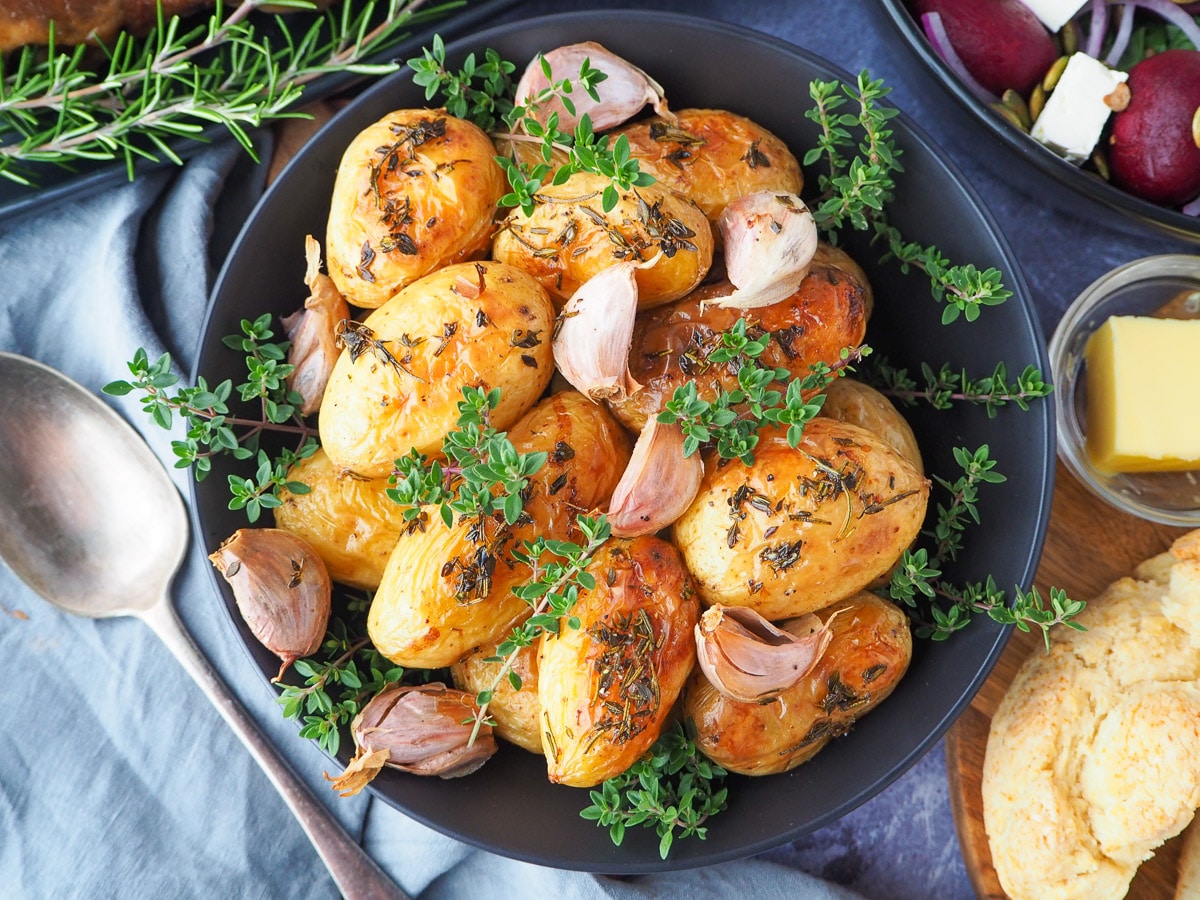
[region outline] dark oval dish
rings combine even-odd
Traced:
[[[1182,240],[1200,243],[1200,218],[1149,202],[1124,191],[1099,177],[1068,162],[1047,149],[997,113],[972,93],[934,49],[903,0],[881,0],[881,4],[907,44],[932,72],[939,82],[991,132],[1033,166],[1082,195]]]
[[[758,853],[810,832],[842,816],[893,782],[942,736],[982,684],[1006,642],[1008,631],[984,617],[944,644],[919,641],[911,669],[890,699],[815,759],[789,774],[757,779],[730,777],[730,808],[709,823],[708,839],[678,841],[666,862],[660,859],[653,829],[630,829],[621,848],[578,813],[589,802],[585,791],[549,784],[542,759],[507,745],[477,774],[449,782],[386,771],[370,785],[377,796],[437,830],[490,851],[548,866],[614,873],[641,873],[713,864]],[[894,264],[878,265],[863,239],[847,245],[871,276],[878,299],[868,338],[878,351],[914,369],[924,359],[987,374],[1002,359],[1016,372],[1029,363],[1049,372],[1044,345],[1016,259],[978,196],[911,121],[902,116],[892,120],[906,168],[893,209],[894,220],[911,239],[936,243],[949,258],[1002,269],[1015,296],[1004,306],[985,309],[980,323],[940,326],[941,306],[930,299],[925,277],[901,274]],[[450,45],[451,61],[492,46],[519,64],[557,44],[596,40],[647,70],[665,87],[673,106],[725,107],[754,118],[783,137],[800,156],[815,142],[816,126],[803,117],[809,80],[851,79],[826,63],[781,41],[734,26],[676,15],[624,11],[619,14],[585,12],[505,25]],[[220,339],[265,310],[284,315],[298,307],[304,298],[304,235],[323,236],[335,172],[343,149],[357,132],[393,108],[425,105],[422,92],[401,74],[381,82],[342,112],[294,159],[251,216],[219,276],[197,355],[197,370],[212,382],[243,377],[241,361]],[[932,473],[952,473],[952,447],[988,445],[1009,480],[1002,490],[985,488],[979,505],[984,524],[946,575],[960,581],[984,579],[991,572],[1002,587],[1029,586],[1042,548],[1049,511],[1055,455],[1052,405],[1047,401],[1024,413],[1008,408],[991,420],[979,408],[941,413],[917,410],[910,416]],[[227,510],[225,462],[193,489],[196,532],[208,552],[245,523],[242,513]],[[226,585],[213,575],[234,627],[266,683],[279,664],[245,629]]]

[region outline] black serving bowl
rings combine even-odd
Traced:
[[[478,774],[448,782],[385,771],[370,786],[377,796],[437,830],[495,852],[549,866],[615,873],[649,872],[712,864],[761,852],[832,822],[893,782],[941,737],[983,683],[1008,638],[1008,630],[983,617],[945,643],[918,641],[911,669],[890,699],[812,761],[781,777],[731,778],[729,809],[711,821],[707,840],[680,840],[664,862],[652,829],[630,829],[621,848],[578,813],[589,802],[585,791],[548,784],[543,759],[506,745]],[[1003,306],[985,309],[979,322],[940,325],[941,306],[929,297],[926,277],[877,262],[878,252],[861,239],[846,243],[873,281],[877,301],[867,338],[882,353],[913,370],[923,359],[988,375],[1001,359],[1016,373],[1029,363],[1048,371],[1044,345],[1017,262],[977,194],[911,121],[901,116],[892,121],[906,166],[892,210],[894,221],[910,239],[934,243],[951,259],[1000,268],[1015,295]],[[451,61],[491,46],[521,65],[542,49],[592,39],[635,62],[664,85],[673,108],[699,105],[729,108],[759,121],[785,139],[799,156],[814,143],[818,128],[804,116],[811,78],[853,80],[811,55],[770,37],[730,25],[676,15],[627,11],[578,13],[503,25],[447,47]],[[393,108],[424,105],[423,94],[403,74],[380,82],[329,123],[289,165],[247,222],[218,279],[198,354],[197,371],[214,381],[242,377],[242,361],[220,341],[238,330],[239,321],[268,311],[285,315],[303,302],[304,235],[323,236],[335,172],[343,149],[357,132]],[[910,415],[930,472],[953,476],[952,447],[988,445],[1009,481],[1001,488],[984,486],[978,506],[984,523],[945,574],[958,582],[993,576],[1002,587],[1029,586],[1040,554],[1049,511],[1055,456],[1052,405],[1046,401],[1025,412],[1010,407],[991,419],[978,407],[942,412],[917,409]],[[245,522],[241,513],[228,511],[223,462],[193,491],[197,538],[210,550]],[[214,583],[265,685],[279,664],[245,629],[226,585],[214,575]]]
[[[994,110],[987,103],[976,96],[934,49],[904,0],[881,0],[881,4],[905,42],[929,69],[939,82],[992,134],[1018,154],[1021,158],[1047,175],[1088,198],[1181,240],[1200,243],[1200,217],[1189,216],[1177,210],[1155,204],[1128,193],[1094,173],[1074,165],[1049,150]]]

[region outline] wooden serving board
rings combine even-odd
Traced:
[[[1034,582],[1045,597],[1051,585],[1065,589],[1071,597],[1088,600],[1099,594],[1110,582],[1130,573],[1138,563],[1167,549],[1186,529],[1157,525],[1120,513],[1090,493],[1059,463],[1046,545]],[[1006,897],[994,869],[982,817],[981,775],[991,718],[1024,659],[1032,652],[1044,652],[1041,636],[1016,631],[989,679],[946,737],[946,756],[951,803],[966,868],[978,897],[999,900]],[[1174,892],[1180,840],[1173,840],[1140,868],[1127,897],[1139,900],[1171,900]]]

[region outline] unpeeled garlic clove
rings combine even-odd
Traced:
[[[483,724],[472,743],[473,718],[478,711],[472,695],[436,682],[418,686],[395,686],[386,688],[368,702],[351,725],[357,751],[341,776],[330,781],[343,797],[356,794],[386,766],[419,775],[436,775],[443,778],[461,777],[475,771],[495,753],[497,748],[491,725]]]
[[[832,630],[815,615],[788,623],[787,631],[776,627],[751,608],[716,606],[705,611],[695,629],[698,663],[711,684],[722,694],[742,702],[759,702],[772,699],[804,677],[818,662],[832,638]]]
[[[337,344],[336,329],[339,322],[349,318],[349,307],[331,279],[320,271],[320,245],[310,234],[306,239],[306,253],[307,269],[305,279],[310,291],[303,308],[282,320],[283,327],[291,344],[286,362],[296,368],[287,379],[289,387],[302,396],[301,414],[308,415],[318,411],[332,369],[341,351]]]
[[[664,424],[651,415],[643,427],[622,477],[613,492],[607,517],[614,535],[626,537],[654,534],[680,517],[696,497],[704,474],[703,463],[698,453],[685,457],[683,451],[684,434],[679,424]]]
[[[782,301],[796,292],[807,274],[818,245],[818,234],[812,213],[797,195],[784,192],[763,191],[745,195],[732,201],[724,210],[718,223],[725,247],[724,254],[727,277],[736,289],[731,295],[709,301],[712,305],[744,309],[758,308]]]
[[[250,528],[239,530],[208,557],[232,588],[240,613],[254,636],[283,662],[274,680],[278,681],[293,661],[317,652],[325,635],[331,608],[331,581],[324,562],[308,542],[290,532],[277,529]]]
[[[652,104],[656,113],[674,120],[665,100],[663,88],[642,70],[595,42],[586,42],[558,47],[536,58],[528,65],[517,86],[514,101],[517,106],[528,105],[555,80],[568,79],[573,87],[569,97],[575,109],[573,114],[566,109],[558,95],[537,103],[529,111],[544,126],[554,112],[558,114],[558,128],[565,132],[572,132],[584,114],[589,115],[594,131],[601,132],[621,124],[634,116],[647,104]],[[592,99],[578,83],[581,66],[586,58],[591,66],[609,76],[596,86],[599,102]],[[543,63],[549,66],[551,77],[547,77]]]
[[[594,401],[609,398],[622,399],[642,388],[629,373],[628,360],[637,309],[638,291],[635,275],[639,263],[621,261],[603,270],[581,285],[564,307],[560,314],[552,346],[557,369],[576,389]]]

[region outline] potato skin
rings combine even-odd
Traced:
[[[604,214],[600,196],[610,180],[592,173],[583,172],[572,175],[563,185],[545,187],[537,193],[541,201],[529,217],[519,209],[511,213],[497,233],[493,245],[493,258],[519,267],[534,276],[560,305],[593,276],[620,260],[648,261],[661,252],[658,262],[636,272],[639,308],[650,308],[682,297],[699,285],[713,262],[713,233],[706,217],[691,201],[655,185],[621,192],[616,207]],[[660,237],[653,236],[646,220],[649,214]]]
[[[378,650],[398,665],[422,668],[449,666],[471,650],[498,638],[530,612],[530,607],[511,593],[511,588],[530,579],[530,568],[512,559],[510,549],[539,535],[557,540],[580,540],[575,521],[578,513],[606,504],[628,461],[631,446],[627,435],[607,410],[571,390],[543,400],[509,431],[509,438],[519,452],[548,452],[547,463],[530,480],[530,496],[524,507],[529,520],[508,529],[492,518],[486,522],[487,544],[473,540],[474,521],[458,522],[450,529],[432,514],[425,530],[402,534],[392,552],[368,616],[368,634]],[[483,562],[494,562],[490,577],[480,579],[479,552],[486,551]]]
[[[825,399],[821,409],[821,415],[859,426],[880,436],[920,472],[924,471],[921,453],[911,426],[891,401],[883,394],[871,386],[850,377],[840,377],[831,382],[825,392]]]
[[[824,622],[834,615],[831,629],[834,635],[824,655],[809,674],[774,700],[766,703],[747,703],[722,696],[697,668],[686,687],[683,703],[684,716],[695,726],[697,747],[708,757],[728,770],[747,775],[769,775],[787,771],[814,757],[832,738],[846,734],[858,720],[889,695],[906,671],[912,655],[912,640],[907,618],[897,606],[865,591],[817,613]]]
[[[721,465],[712,457],[706,459],[705,476],[696,499],[673,526],[674,538],[706,604],[746,605],[772,621],[800,616],[848,598],[888,570],[919,532],[928,501],[929,482],[878,436],[850,424],[819,416],[807,424],[799,448],[788,447],[785,430],[762,429],[752,467],[736,461]]]
[[[630,142],[631,156],[639,160],[641,169],[653,175],[662,187],[673,190],[694,201],[711,221],[716,221],[727,204],[738,197],[760,191],[784,191],[799,195],[803,187],[803,178],[799,163],[784,142],[765,128],[744,117],[724,110],[710,109],[684,109],[677,113],[675,125],[657,116],[617,129],[612,139],[623,133]]]
[[[359,133],[344,152],[337,173],[326,234],[326,250],[330,277],[354,307],[377,308],[402,288],[442,266],[485,256],[490,241],[497,202],[506,190],[504,174],[494,159],[495,149],[486,133],[470,122],[452,117],[444,110],[413,109],[394,111]]]
[[[563,626],[558,635],[543,635],[539,657],[539,696],[549,781],[580,787],[590,787],[622,772],[639,759],[660,736],[662,727],[695,663],[694,631],[700,609],[691,581],[674,546],[652,536],[629,540],[611,540],[595,554],[587,570],[596,580],[595,590],[582,591],[572,613],[580,619],[580,629]]]
[[[443,437],[457,424],[462,387],[502,388],[501,402],[491,415],[496,428],[507,429],[531,407],[550,381],[554,368],[550,337],[555,313],[541,286],[521,270],[491,261],[448,266],[410,285],[364,319],[372,339],[382,342],[397,361],[394,365],[370,346],[355,356],[348,346],[338,358],[326,388],[319,419],[320,441],[335,465],[369,478],[390,474],[394,460],[414,449],[424,454],[439,453]]]
[[[543,753],[538,695],[538,643],[519,649],[512,670],[521,678],[521,690],[514,690],[507,678],[501,680],[494,690],[487,712],[496,722],[494,730],[497,735],[522,748],[539,755]],[[486,662],[489,657],[495,657],[499,641],[493,641],[470,652],[450,668],[455,686],[474,695],[491,688],[502,663]]]
[[[729,364],[709,364],[706,357],[720,345],[721,337],[740,317],[746,319],[752,337],[769,331],[773,337],[760,359],[764,365],[786,368],[795,375],[807,375],[811,364],[818,362],[834,363],[843,348],[862,343],[872,301],[871,288],[861,268],[841,249],[820,243],[808,275],[796,293],[786,300],[759,309],[741,310],[701,306],[710,297],[727,295],[732,289],[726,281],[702,287],[683,300],[637,315],[630,353],[630,374],[644,389],[611,406],[626,427],[639,432],[648,417],[659,412],[678,386],[695,379],[700,397],[712,401],[720,390],[732,390],[737,384],[737,370]]]
[[[294,494],[284,488],[280,493],[282,504],[274,510],[276,526],[306,539],[322,558],[333,580],[351,587],[372,590],[378,587],[391,551],[406,525],[401,508],[385,494],[389,486],[387,479],[364,479],[336,467],[322,448],[289,469],[288,480],[306,484],[310,489],[307,494]]]

